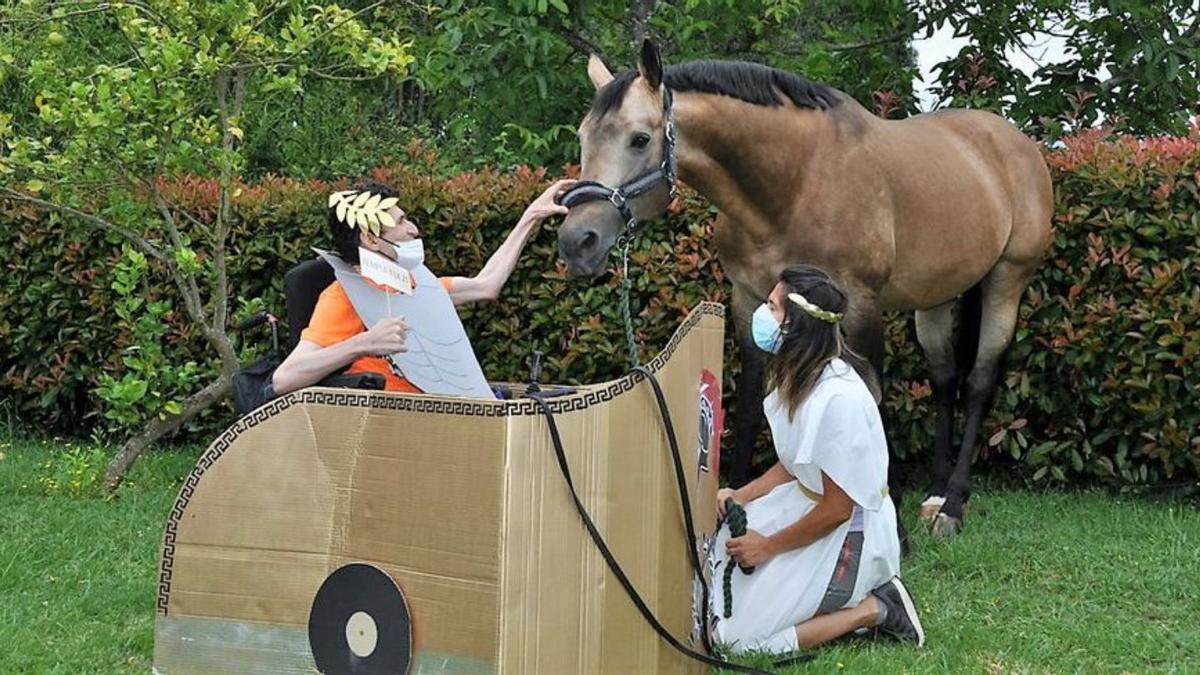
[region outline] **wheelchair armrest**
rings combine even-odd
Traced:
[[[384,376],[378,373],[356,373],[354,374],[340,374],[330,375],[318,382],[315,386],[369,390],[385,390],[385,381]]]
[[[574,394],[578,391],[575,387],[565,386],[548,385],[540,388],[536,395],[542,398],[551,398],[570,395]],[[527,398],[536,394],[527,390],[526,389],[525,395]]]

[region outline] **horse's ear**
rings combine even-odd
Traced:
[[[659,49],[651,40],[645,39],[642,45],[641,54],[639,62],[639,69],[641,76],[645,79],[652,89],[656,89],[661,85],[663,76],[663,69]]]
[[[599,56],[593,53],[589,57],[587,67],[587,74],[597,91],[614,79],[612,74]]]

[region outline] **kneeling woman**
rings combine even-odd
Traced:
[[[887,490],[888,458],[885,436],[874,397],[854,367],[871,367],[847,347],[839,324],[848,306],[847,296],[825,273],[808,265],[786,268],[766,302],[753,314],[754,342],[771,354],[767,374],[771,391],[763,403],[779,461],[764,475],[737,490],[723,489],[718,494],[718,509],[723,517],[728,496],[746,508],[746,535],[730,539],[728,527],[722,527],[712,549],[714,640],[735,649],[780,652],[813,646],[855,631],[881,632],[922,645],[925,637],[910,596],[898,577],[900,548],[895,509]],[[728,591],[731,602],[726,603],[724,583],[726,565],[755,566],[753,573],[734,570]]]

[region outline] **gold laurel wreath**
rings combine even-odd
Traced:
[[[806,299],[803,295],[796,293],[790,293],[787,297],[804,311],[815,318],[831,323],[838,323],[844,317],[844,313],[836,313],[823,309]]]
[[[333,193],[328,198],[328,208],[334,208],[337,219],[351,228],[356,227],[365,233],[369,233],[379,236],[384,228],[393,227],[397,224],[388,211],[398,203],[398,199],[394,197],[387,197],[368,191],[347,190]]]

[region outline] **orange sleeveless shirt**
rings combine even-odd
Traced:
[[[301,339],[314,343],[322,347],[328,347],[367,331],[340,282],[335,281],[321,293],[308,326],[302,331]],[[385,378],[386,391],[421,393],[419,389],[406,379],[395,374],[385,358],[378,356],[364,356],[354,361],[347,370],[346,374],[379,373]],[[452,287],[452,280],[448,277],[443,277],[438,279],[448,292]]]

